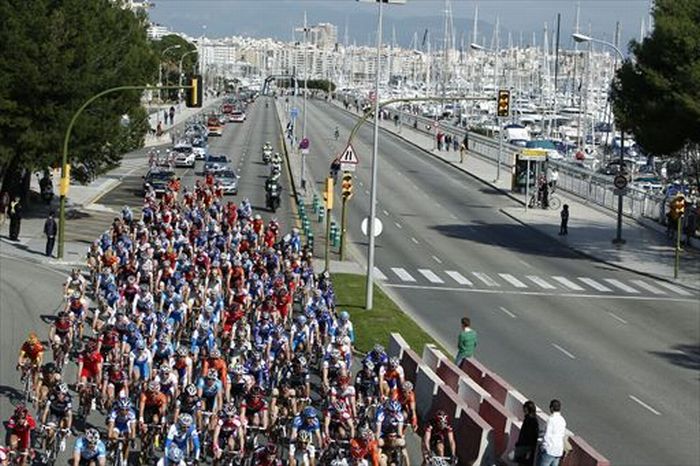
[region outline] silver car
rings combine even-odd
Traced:
[[[227,168],[215,174],[215,181],[219,183],[221,186],[225,195],[236,195],[238,192],[238,176],[231,168]]]

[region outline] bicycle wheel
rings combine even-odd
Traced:
[[[549,209],[556,210],[558,210],[561,206],[561,200],[557,197],[555,196],[551,196],[549,200]]]

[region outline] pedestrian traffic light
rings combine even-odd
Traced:
[[[353,193],[352,174],[347,172],[343,174],[342,189],[342,194],[345,200],[349,200]]]
[[[670,209],[671,215],[673,219],[677,219],[681,218],[684,214],[685,210],[685,199],[684,195],[679,193],[671,200],[670,205]]]
[[[201,75],[196,75],[191,78],[189,82],[189,86],[186,92],[186,106],[190,108],[198,108],[202,107],[203,85],[202,79]]]
[[[332,210],[333,206],[334,183],[332,177],[328,177],[326,180],[326,184],[325,189],[323,194],[325,206],[327,210]]]
[[[508,117],[510,108],[510,91],[506,90],[499,90],[498,94],[497,105],[497,117]]]

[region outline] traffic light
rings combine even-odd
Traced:
[[[333,206],[334,183],[332,177],[328,177],[326,180],[326,184],[325,189],[323,194],[326,210],[332,210]]]
[[[347,172],[343,174],[342,187],[342,196],[347,200],[351,199],[353,187],[352,180],[352,174]]]
[[[685,199],[684,195],[679,193],[671,200],[670,205],[670,212],[673,219],[677,219],[681,218],[684,214],[685,210]]]
[[[510,91],[506,90],[499,90],[498,94],[497,109],[497,117],[508,117],[510,108]]]
[[[186,106],[190,108],[198,108],[202,107],[203,83],[201,75],[196,75],[190,78],[189,87],[186,91]]]

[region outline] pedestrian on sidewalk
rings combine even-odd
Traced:
[[[564,236],[568,235],[569,208],[568,204],[564,204],[563,206],[560,214],[561,218],[560,230],[559,235],[563,235]]]
[[[458,152],[460,144],[459,142],[459,138],[455,135],[453,138],[452,143],[453,141],[453,150]]]
[[[10,198],[9,193],[6,191],[0,194],[0,226],[3,226],[5,222],[7,213],[9,206],[10,202]]]
[[[550,403],[549,409],[551,414],[546,425],[544,434],[540,448],[538,466],[558,466],[565,453],[566,433],[566,422],[564,418],[561,414],[561,402],[554,398]]]
[[[168,122],[168,111],[164,109],[163,112],[163,122],[166,126]]]
[[[8,214],[10,219],[10,225],[9,232],[10,240],[15,241],[19,241],[19,237],[21,226],[21,222],[23,211],[23,205],[21,204],[19,196],[15,196],[14,200],[10,203],[9,208]]]
[[[55,214],[53,210],[51,210],[45,222],[44,227],[44,233],[46,236],[46,244],[45,253],[47,257],[52,257],[52,254],[58,229],[58,225],[55,219]]]
[[[465,157],[467,152],[466,147],[464,143],[463,142],[460,146],[459,151],[460,149],[460,162],[461,164],[464,163]]]
[[[169,110],[170,122],[170,126],[174,125],[175,108],[172,105]]]
[[[458,351],[455,359],[458,367],[462,360],[473,356],[476,348],[478,339],[477,332],[470,327],[471,322],[468,317],[461,318],[462,330],[458,337]]]
[[[535,456],[539,434],[539,423],[536,414],[536,404],[532,401],[528,400],[523,405],[524,417],[514,451],[512,453],[512,460],[520,466],[534,466]]]
[[[452,144],[452,135],[448,134],[445,137],[445,150],[449,152],[451,150]]]

